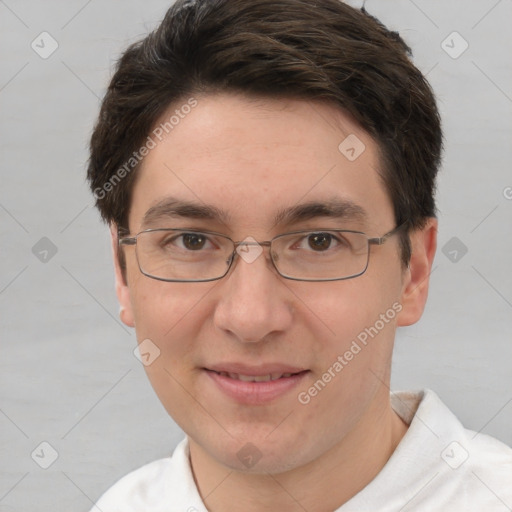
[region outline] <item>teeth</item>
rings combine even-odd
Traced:
[[[282,374],[278,373],[258,376],[253,376],[234,373],[229,372],[219,372],[220,376],[230,377],[231,379],[243,381],[248,382],[266,382],[276,380],[280,378],[285,378],[290,377],[293,373],[286,373]]]
[[[249,382],[264,382],[272,380],[272,376],[271,374],[267,375],[255,376],[251,376],[239,374],[233,374],[236,375],[230,374],[231,378],[236,378],[239,380]]]

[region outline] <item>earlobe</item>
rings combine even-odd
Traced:
[[[120,309],[119,316],[122,322],[126,325],[130,327],[135,327],[135,322],[134,324],[133,316],[130,311],[121,306]]]
[[[406,326],[416,323],[421,317],[423,313],[428,295],[429,281],[433,262],[437,246],[437,231],[438,223],[436,218],[429,218],[423,228],[411,232],[410,236],[412,253],[408,268],[404,272],[404,278],[401,298],[402,310],[397,317],[397,326]]]
[[[110,228],[111,236],[113,261],[115,272],[115,279],[116,293],[120,306],[120,320],[126,325],[130,327],[135,327],[133,309],[131,304],[130,291],[121,267],[119,259],[119,250],[117,226],[115,224],[111,224]]]

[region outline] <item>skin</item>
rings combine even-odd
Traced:
[[[112,227],[117,292],[124,324],[135,328],[139,342],[149,337],[162,353],[145,371],[167,411],[189,436],[191,462],[197,486],[208,509],[213,512],[229,510],[263,511],[272,510],[331,512],[364,488],[381,470],[408,428],[391,408],[389,397],[390,367],[396,328],[415,323],[423,312],[436,245],[437,221],[430,218],[423,229],[411,233],[413,255],[408,269],[400,264],[398,236],[393,236],[382,246],[372,246],[368,270],[356,279],[328,282],[304,282],[287,280],[278,275],[269,259],[268,248],[252,264],[238,258],[228,275],[218,281],[198,283],[168,283],[145,277],[138,268],[134,247],[126,247],[126,282],[117,261],[116,226]],[[258,99],[230,94],[197,96],[198,104],[144,159],[135,184],[129,215],[130,234],[139,233],[143,216],[152,205],[169,196],[216,206],[229,212],[229,221],[168,219],[153,227],[193,227],[221,232],[238,241],[250,236],[261,242],[286,231],[328,226],[360,230],[372,237],[381,236],[395,227],[392,205],[378,174],[379,161],[376,143],[344,113],[324,103],[295,100]],[[203,367],[227,361],[256,365],[273,362],[285,363],[310,370],[298,388],[265,405],[240,405],[222,393],[205,374]],[[316,218],[291,226],[274,226],[275,211],[311,200],[325,201],[334,195],[350,199],[367,210],[365,222]],[[395,303],[400,303],[403,309],[306,406],[298,402],[297,394],[313,385],[350,346],[359,333],[376,322]],[[352,163],[337,148],[347,135],[354,134],[367,146],[364,152]],[[236,455],[249,442],[262,454],[260,460],[248,469]]]

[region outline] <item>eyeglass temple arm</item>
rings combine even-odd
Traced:
[[[136,241],[136,237],[119,237],[118,240],[118,244],[121,245],[136,245],[137,239]]]
[[[408,223],[408,221],[404,221],[404,222],[396,227],[392,230],[385,234],[381,237],[372,238],[368,239],[369,244],[376,245],[381,245],[385,243],[387,239],[397,233],[405,227]]]

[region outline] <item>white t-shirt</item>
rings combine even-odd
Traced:
[[[393,454],[378,475],[362,490],[334,512],[504,512],[512,510],[512,449],[494,438],[465,429],[433,391],[426,390],[417,393],[401,392],[391,394],[392,407],[410,427]],[[185,438],[177,446],[172,456],[152,462],[132,472],[115,483],[99,500],[90,512],[207,512],[194,481],[189,460],[189,442]]]

